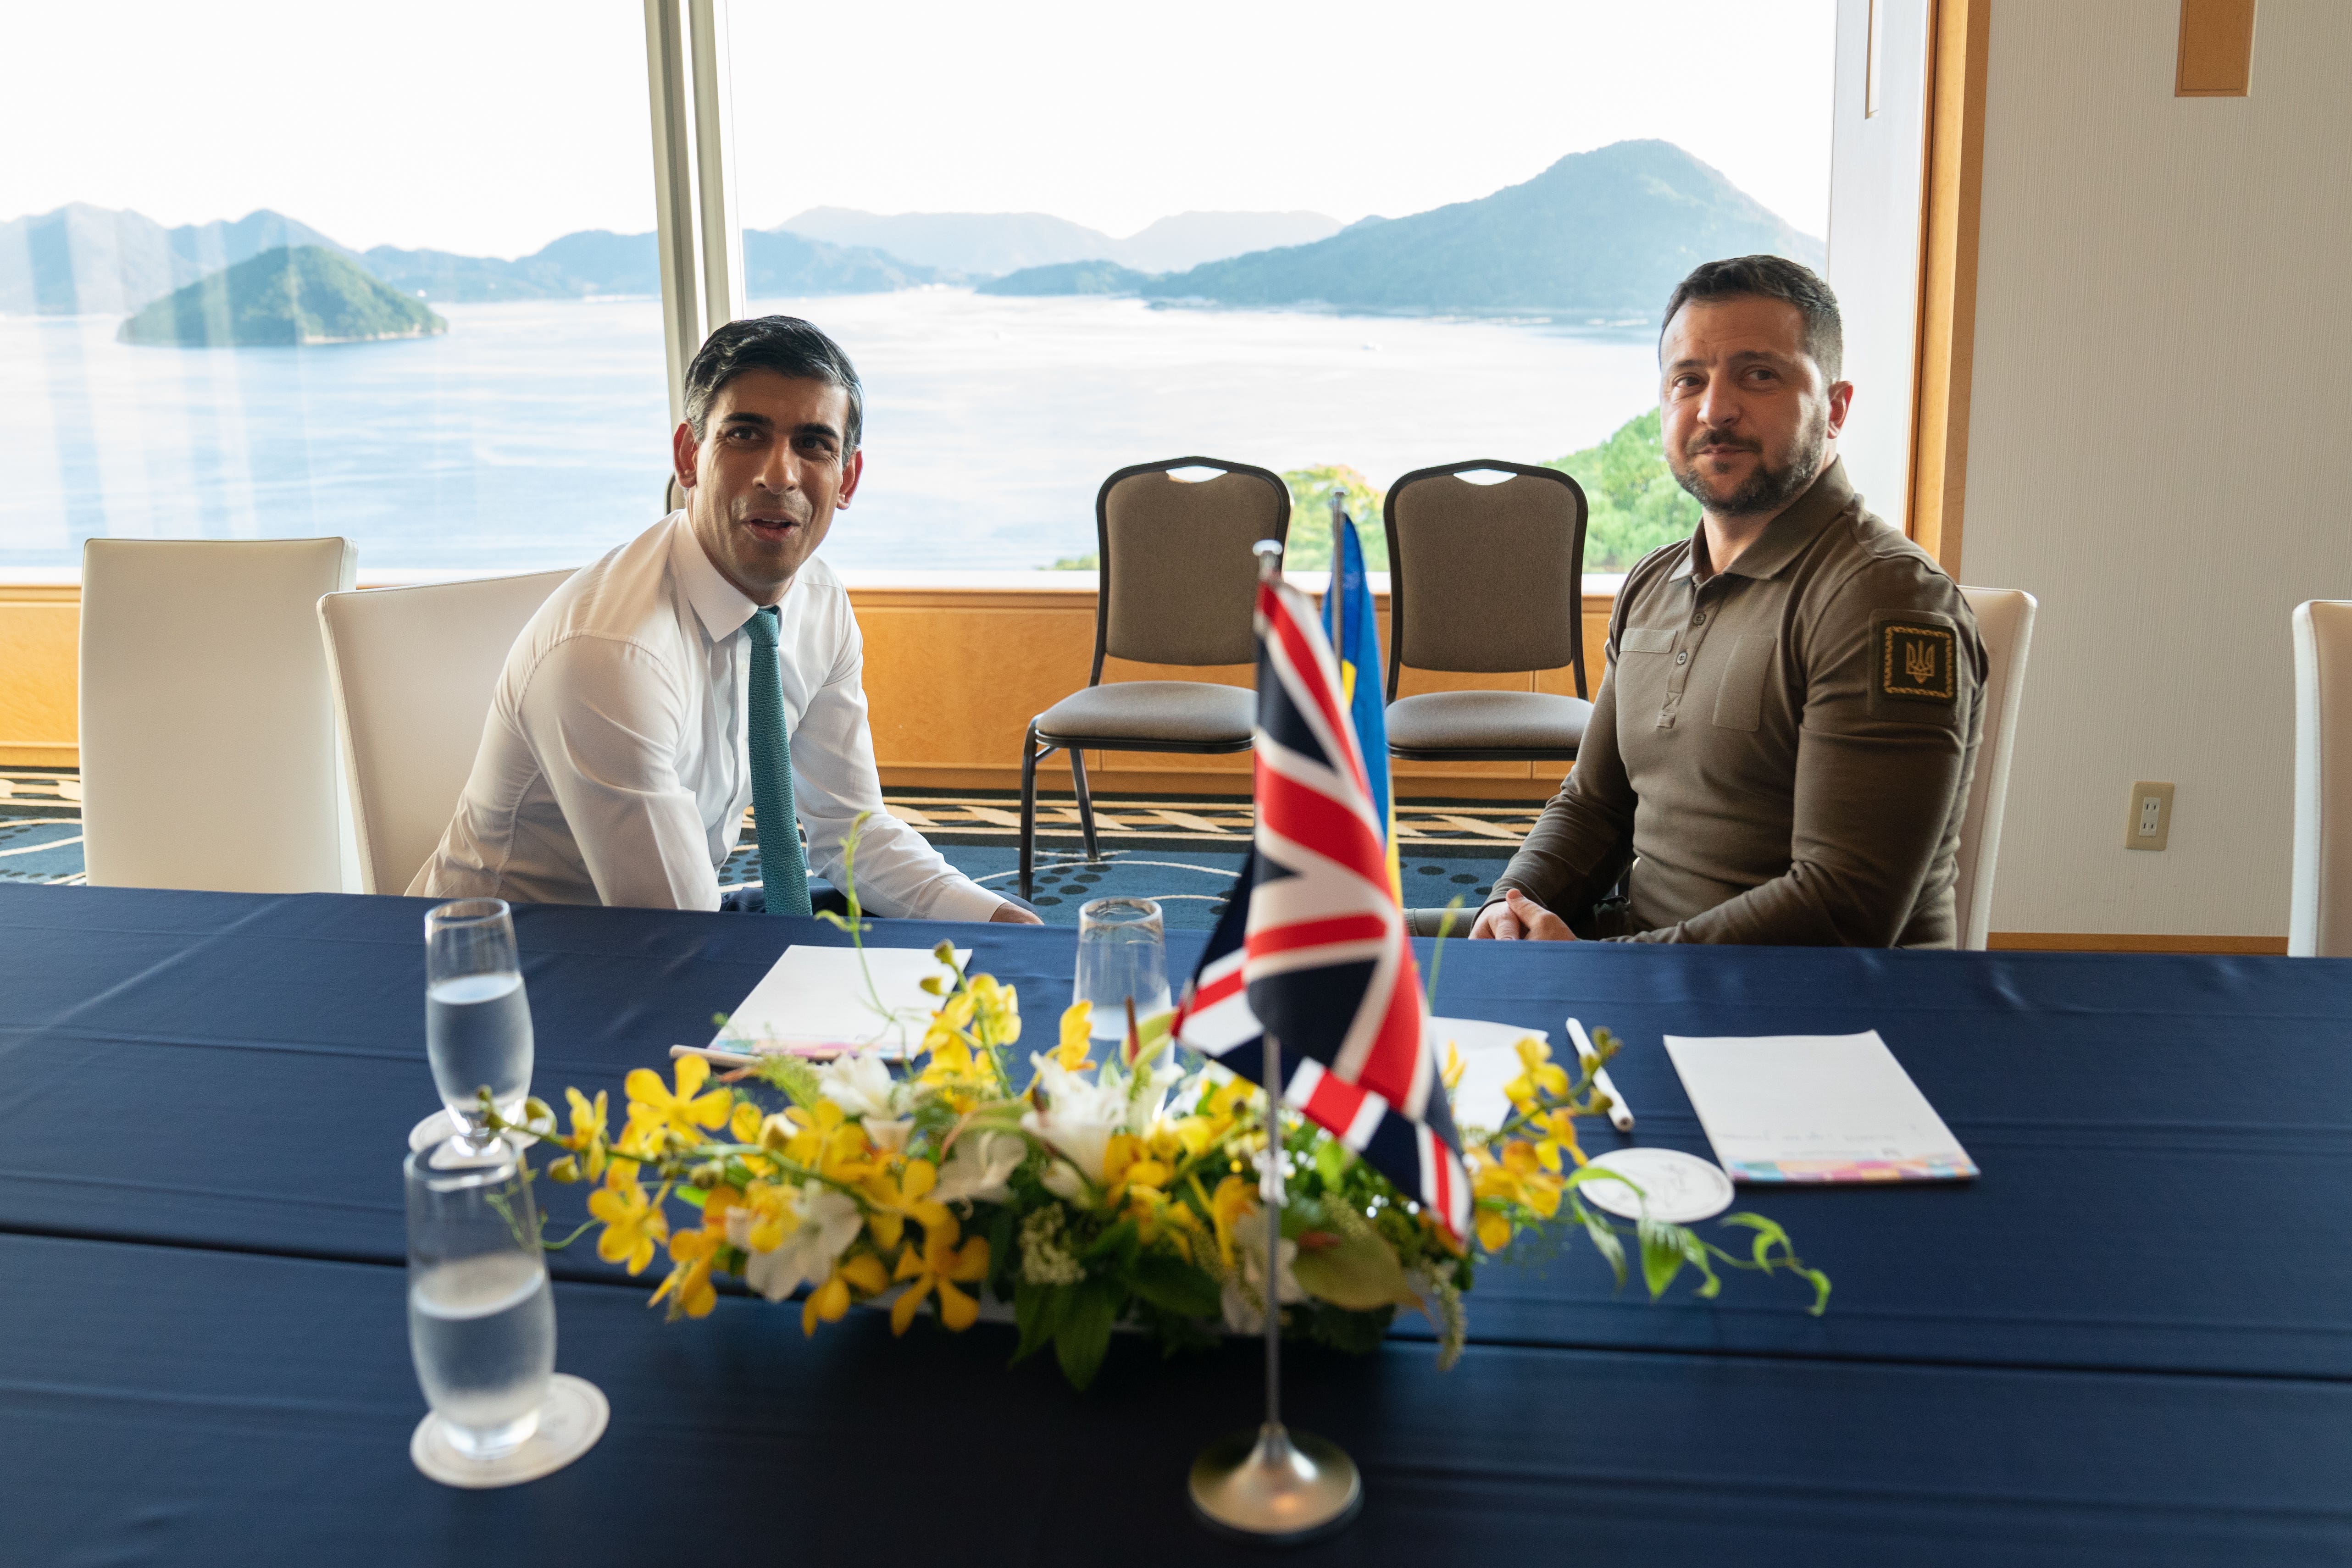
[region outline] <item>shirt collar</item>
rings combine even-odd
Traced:
[[[713,643],[720,642],[739,632],[758,607],[716,569],[694,533],[686,511],[673,514],[671,549],[672,569]]]
[[[1856,495],[1843,472],[1842,458],[1833,460],[1809,488],[1768,525],[1762,534],[1719,573],[1761,580],[1774,577],[1853,502]],[[1669,581],[1692,577],[1704,536],[1703,525],[1687,542],[1684,556],[1669,576]]]

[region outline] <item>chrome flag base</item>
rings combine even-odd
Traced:
[[[1359,1470],[1348,1454],[1337,1445],[1307,1432],[1293,1433],[1277,1422],[1269,1422],[1255,1431],[1237,1433],[1210,1445],[1195,1460],[1190,1475],[1190,1496],[1196,1515],[1211,1528],[1269,1544],[1299,1544],[1337,1533],[1351,1522],[1360,1509],[1363,1495]]]

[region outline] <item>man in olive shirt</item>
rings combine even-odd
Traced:
[[[1775,256],[1750,256],[1700,266],[1670,298],[1660,348],[1662,428],[1668,465],[1704,512],[1697,532],[1643,559],[1627,577],[1610,624],[1609,663],[1574,769],[1503,874],[1471,931],[1475,937],[1570,939],[1575,934],[1644,941],[1951,946],[1958,836],[1981,724],[1982,643],[1960,590],[1926,552],[1864,509],[1835,455],[1853,389],[1840,378],[1842,329],[1832,292],[1809,269]],[[1624,902],[1608,897],[1632,862]]]

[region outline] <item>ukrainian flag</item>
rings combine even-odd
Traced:
[[[1381,823],[1392,890],[1402,903],[1401,872],[1385,726],[1382,664],[1373,602],[1360,543],[1355,527],[1336,497],[1332,502],[1333,570],[1323,604],[1325,630],[1338,660],[1351,717],[1369,779],[1375,813]]]

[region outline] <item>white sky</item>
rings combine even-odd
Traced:
[[[1199,0],[1153,6],[1024,0],[992,6],[932,0],[732,0],[739,195],[747,225],[766,227],[814,204],[877,211],[1042,211],[1122,235],[1176,211],[1307,208],[1347,221],[1476,197],[1533,175],[1564,154],[1636,136],[1675,141],[1808,233],[1826,228],[1833,0],[1460,0],[1445,8],[1379,0]],[[0,220],[81,200],[181,225],[273,207],[357,248],[381,243],[515,256],[573,229],[649,230],[652,207],[642,7],[635,0],[415,0],[396,8],[272,0],[211,5],[121,0],[104,8],[105,48],[92,49],[90,12],[72,5],[13,8],[5,31],[15,68],[0,108]]]

